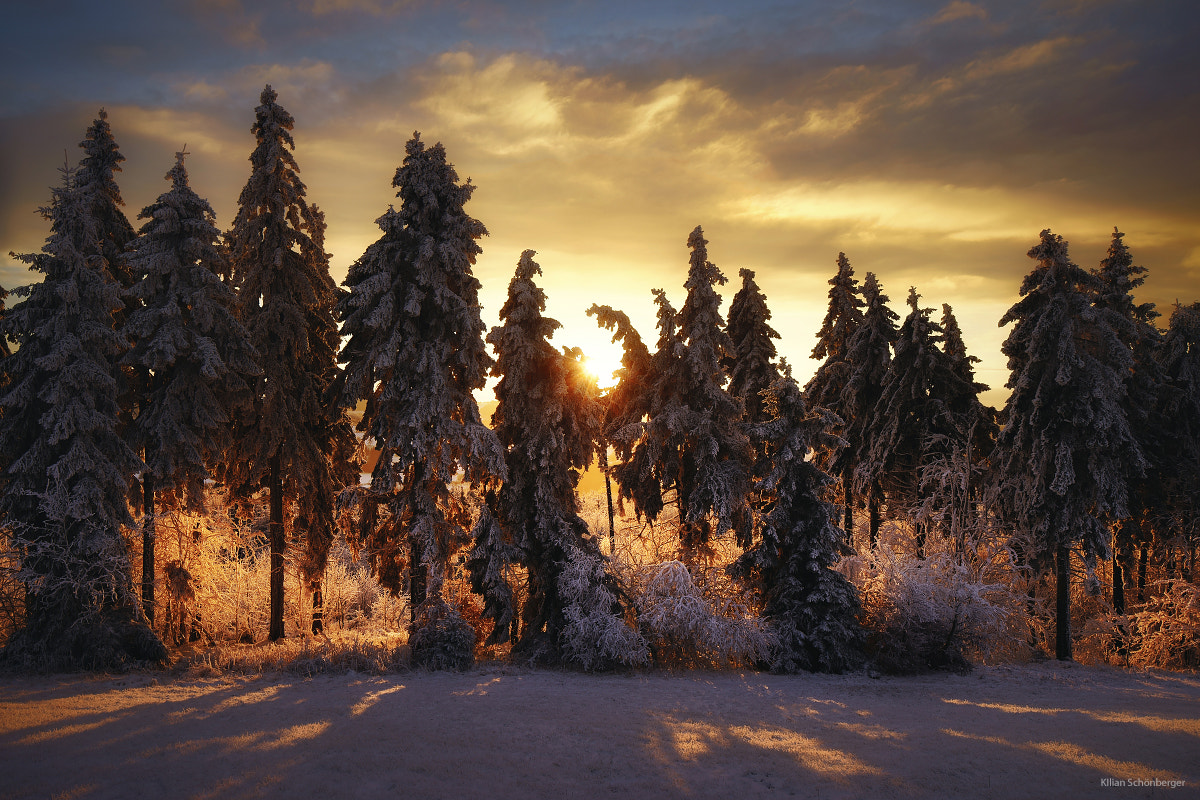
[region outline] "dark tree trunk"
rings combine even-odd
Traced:
[[[1123,572],[1119,555],[1115,547],[1112,558],[1112,600],[1114,612],[1119,615],[1124,615],[1126,607]]]
[[[409,586],[410,590],[410,623],[415,623],[417,609],[427,598],[427,567],[424,563],[425,550],[424,544],[415,537],[410,536]],[[418,498],[419,485],[423,480],[423,465],[418,463],[412,466],[408,490],[411,494],[413,509],[415,514]]]
[[[154,622],[155,554],[156,526],[154,502],[154,489],[152,476],[148,471],[143,473],[142,485],[143,495],[143,513],[142,585],[141,589],[143,610],[148,621],[152,627]]]
[[[278,452],[271,458],[269,479],[270,505],[269,538],[270,550],[270,622],[268,640],[273,642],[284,638],[283,612],[284,600],[284,555],[286,544],[283,516],[283,484],[280,454]]]
[[[312,609],[312,622],[311,626],[313,635],[320,635],[324,632],[323,615],[323,599],[322,584],[319,578],[313,582]]]
[[[878,490],[873,489],[870,494],[870,498],[868,502],[869,536],[869,541],[872,551],[876,548],[878,541],[878,534],[881,526],[882,518],[880,511],[880,504],[878,494]]]
[[[615,556],[615,515],[612,495],[611,480],[609,473],[609,465],[607,453],[607,445],[601,441],[600,456],[601,467],[604,473],[607,498],[607,507],[609,523],[609,532],[610,556]]]
[[[1070,549],[1065,545],[1060,545],[1057,549],[1055,558],[1056,564],[1056,656],[1058,660],[1068,661],[1073,660],[1071,634],[1070,607]]]
[[[1145,591],[1146,585],[1148,554],[1148,548],[1144,543],[1140,545],[1137,569],[1137,595],[1139,603],[1146,603],[1146,595]]]
[[[852,484],[852,469],[848,466],[843,470],[842,479],[844,498],[844,519],[843,526],[846,543],[853,547],[854,541],[853,502],[854,502]]]

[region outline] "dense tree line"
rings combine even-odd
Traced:
[[[884,519],[906,524],[918,559],[934,536],[963,551],[973,520],[994,520],[1025,567],[1055,583],[1056,656],[1070,659],[1072,564],[1093,575],[1099,559],[1110,560],[1112,607],[1145,601],[1147,560],[1163,557],[1181,580],[1195,580],[1200,462],[1200,303],[1175,308],[1164,331],[1154,307],[1133,298],[1145,277],[1117,230],[1104,261],[1090,272],[1071,262],[1066,241],[1043,230],[1018,301],[1004,316],[1010,396],[1000,411],[986,407],[953,309],[944,304],[937,320],[912,286],[902,320],[873,272],[859,284],[846,254],[840,252],[813,358],[821,364],[803,389],[777,353],[767,298],[746,268],[725,319],[718,288],[726,283],[699,225],[689,234],[684,303],[677,312],[663,289],[654,289],[659,335],[652,350],[622,311],[598,304],[587,310],[625,349],[617,386],[603,394],[583,368],[580,350],[550,344],[559,323],[548,317],[532,249],[521,254],[496,328],[484,330],[473,269],[486,228],[465,210],[475,186],[460,181],[441,144],[428,146],[414,133],[392,180],[399,203],[378,217],[381,236],[354,262],[341,289],[330,279],[323,213],[309,201],[292,151],[294,122],[267,85],[255,110],[250,173],[229,231],[219,232],[211,206],[190,189],[183,150],[166,176],[170,186],[130,224],[115,180],[122,158],[103,110],[87,132],[79,167],[67,165],[44,213],[51,230],[41,253],[17,256],[44,279],[13,292],[21,300],[0,311],[3,352],[0,404],[0,512],[24,589],[24,626],[5,645],[4,658],[25,664],[107,666],[167,656],[156,631],[156,520],[167,509],[203,510],[207,484],[225,485],[237,514],[253,518],[263,504],[270,565],[270,641],[284,637],[284,552],[296,544],[315,634],[322,632],[322,583],[339,513],[352,521],[347,538],[366,556],[382,587],[409,599],[413,661],[437,667],[471,664],[477,637],[536,661],[597,665],[638,662],[645,652],[627,621],[636,614],[578,508],[578,475],[611,448],[617,459],[606,471],[639,518],[677,524],[679,560],[699,576],[712,565],[714,542],[730,539],[740,552],[726,572],[753,595],[776,644],[762,665],[781,671],[848,669],[864,658],[860,597],[836,564],[846,553],[875,551]],[[492,629],[477,633],[442,588],[458,553]],[[360,438],[380,452],[367,481],[360,483],[354,453]],[[486,425],[473,394],[496,377],[496,413]],[[135,588],[127,531],[141,529],[142,585]]]

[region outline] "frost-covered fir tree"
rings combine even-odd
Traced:
[[[1161,343],[1161,334],[1154,322],[1159,315],[1153,303],[1136,303],[1133,292],[1144,284],[1146,269],[1136,265],[1120,231],[1115,228],[1107,253],[1094,274],[1099,282],[1093,303],[1098,313],[1104,316],[1130,351],[1133,361],[1126,383],[1125,411],[1133,431],[1148,461],[1144,470],[1135,462],[1128,462],[1126,479],[1130,487],[1129,517],[1117,524],[1112,557],[1113,607],[1122,615],[1125,610],[1125,586],[1134,551],[1149,549],[1151,536],[1150,518],[1166,505],[1165,488],[1179,467],[1163,460],[1176,436],[1177,420],[1165,412],[1163,393],[1170,392],[1156,355]]]
[[[726,279],[709,260],[702,230],[698,225],[687,239],[691,252],[685,307],[677,314],[661,290],[655,290],[660,336],[643,385],[645,422],[631,422],[616,434],[616,447],[632,455],[612,470],[624,496],[633,499],[637,511],[654,521],[664,506],[664,494],[673,490],[679,513],[682,557],[690,563],[709,549],[709,538],[732,528],[742,542],[751,530],[748,500],[753,453],[741,425],[742,404],[724,388],[726,378],[720,361],[733,349],[719,312],[720,297],[713,288]]]
[[[542,271],[530,249],[522,254],[500,314],[501,325],[492,329],[487,338],[498,358],[493,374],[501,379],[495,388],[497,406],[491,423],[504,449],[508,475],[499,491],[497,509],[501,526],[518,549],[526,577],[517,650],[532,658],[560,660],[560,638],[567,624],[565,603],[560,587],[566,563],[576,549],[588,552],[596,559],[600,555],[577,508],[575,491],[581,471],[591,463],[599,446],[604,414],[595,380],[582,369],[579,351],[557,350],[549,341],[561,323],[544,315],[546,295],[533,278]]]
[[[1194,583],[1200,581],[1195,556],[1200,537],[1196,522],[1200,517],[1200,301],[1186,306],[1176,304],[1169,320],[1169,325],[1156,355],[1167,390],[1160,393],[1159,414],[1164,418],[1173,420],[1173,435],[1160,455],[1164,479],[1165,511],[1170,523],[1170,538],[1185,552],[1190,553],[1188,579]]]
[[[358,430],[373,440],[381,455],[372,474],[369,502],[383,509],[382,523],[361,533],[376,575],[394,594],[403,591],[406,568],[415,624],[421,603],[443,604],[441,587],[449,555],[469,538],[463,526],[466,511],[447,487],[460,469],[466,483],[478,486],[505,476],[503,451],[494,433],[483,424],[473,392],[482,388],[493,362],[486,349],[478,295],[480,285],[472,271],[486,228],[464,210],[475,188],[469,181],[461,184],[440,143],[427,148],[415,133],[393,180],[401,202],[399,210],[390,209],[376,221],[384,234],[351,266],[345,284],[351,292],[338,306],[346,343],[339,358],[344,364],[343,403],[367,402]]]
[[[829,281],[829,307],[810,357],[823,360],[804,389],[806,401],[810,406],[831,409],[846,425],[851,418],[844,408],[842,399],[849,373],[849,365],[845,360],[851,338],[862,322],[864,303],[849,260],[843,251],[837,258],[837,272]],[[848,461],[842,464],[835,463],[840,451],[821,450],[818,455],[823,467],[840,478],[843,490],[844,519],[843,526],[848,538],[853,537],[853,463]]]
[[[785,363],[784,374],[767,390],[767,408],[772,420],[757,425],[756,435],[770,442],[771,463],[761,490],[771,499],[762,526],[762,539],[740,556],[730,567],[730,572],[753,587],[763,600],[763,617],[768,620],[779,643],[769,666],[777,672],[815,671],[839,673],[860,663],[863,634],[857,620],[860,607],[857,591],[844,575],[832,568],[839,557],[843,534],[833,522],[834,507],[820,498],[831,479],[810,456],[816,447],[835,449],[840,445],[831,430],[839,421],[828,409],[810,409]]]
[[[293,117],[277,103],[277,93],[268,84],[262,93],[252,130],[257,144],[251,155],[251,174],[241,194],[233,226],[227,236],[233,280],[238,292],[237,312],[259,357],[262,372],[252,383],[253,403],[248,411],[237,414],[233,447],[226,461],[224,479],[243,497],[265,488],[269,499],[269,539],[271,555],[269,640],[283,638],[283,559],[290,529],[307,542],[302,567],[317,605],[321,575],[332,539],[334,494],[355,472],[343,459],[350,451],[353,434],[343,410],[333,402],[331,386],[336,375],[338,332],[333,313],[338,296],[323,247],[324,220],[315,207],[309,206],[294,156]]]
[[[844,422],[840,434],[847,444],[829,459],[829,472],[841,476],[845,498],[845,534],[848,542],[853,543],[853,507],[865,503],[856,501],[855,496],[863,496],[868,510],[870,547],[875,546],[881,521],[880,506],[883,499],[882,475],[878,470],[870,469],[870,453],[874,432],[881,427],[882,420],[878,418],[877,407],[883,384],[891,366],[891,346],[899,335],[894,322],[900,318],[886,305],[889,299],[873,273],[867,273],[861,292],[867,307],[862,319],[847,344],[844,359],[845,368],[842,392],[834,411],[843,416]],[[807,401],[812,405],[816,402],[810,396]]]
[[[95,249],[108,266],[109,272],[122,288],[129,288],[140,277],[126,259],[127,249],[137,235],[122,208],[124,204],[114,173],[122,172],[120,164],[125,161],[113,136],[106,111],[101,108],[97,118],[87,130],[85,138],[79,145],[84,152],[76,178],[77,184],[95,224]],[[125,314],[136,308],[136,297],[128,296],[124,298]]]
[[[121,290],[96,248],[98,227],[87,197],[67,167],[62,186],[54,190],[51,206],[42,212],[51,221],[51,232],[40,254],[16,256],[45,277],[42,282],[16,290],[25,297],[3,319],[3,334],[18,347],[3,363],[9,383],[0,402],[0,447],[5,473],[0,511],[20,560],[20,577],[26,589],[23,627],[5,646],[7,658],[24,666],[115,668],[134,660],[161,660],[167,654],[138,607],[123,528],[133,524],[127,502],[129,485],[142,463],[119,435],[118,370],[114,363],[126,349],[124,339],[114,328],[114,314],[123,308]]]
[[[880,482],[894,516],[907,516],[916,526],[918,557],[923,557],[925,540],[933,514],[926,504],[932,489],[925,481],[929,468],[938,462],[948,463],[952,455],[964,448],[968,434],[950,407],[950,402],[971,393],[973,387],[963,384],[955,361],[938,347],[944,339],[943,328],[929,317],[932,309],[919,307],[920,295],[911,287],[907,303],[911,309],[899,329],[890,366],[883,380],[881,394],[869,416],[869,424],[861,433],[866,452],[856,471],[864,485],[874,477]]]
[[[1022,282],[1020,300],[1000,319],[1000,326],[1014,325],[1002,347],[1011,373],[1006,385],[1011,391],[992,460],[1002,511],[1026,540],[1016,543],[1027,559],[1041,566],[1053,557],[1056,571],[1056,656],[1067,661],[1072,657],[1070,622],[1070,560],[1072,547],[1080,547],[1087,559],[1108,552],[1107,522],[1128,516],[1127,465],[1145,463],[1125,412],[1125,377],[1132,364],[1132,355],[1090,300],[1097,288],[1096,278],[1070,261],[1066,241],[1044,229],[1040,242],[1027,253],[1038,264]]]
[[[943,384],[940,390],[943,403],[958,436],[939,453],[922,473],[922,486],[931,515],[935,517],[956,547],[963,546],[966,529],[980,516],[979,504],[983,498],[986,484],[987,456],[991,453],[998,430],[995,409],[983,404],[978,397],[990,387],[975,380],[974,364],[979,363],[979,358],[968,354],[959,325],[950,305],[943,303],[941,321],[942,334],[941,349],[955,378]]]
[[[142,604],[148,618],[154,620],[156,513],[174,508],[203,508],[203,485],[212,465],[224,458],[232,443],[230,431],[231,410],[250,401],[247,379],[261,371],[243,325],[235,318],[233,290],[218,277],[224,268],[217,247],[219,235],[212,207],[189,187],[183,152],[178,152],[174,166],[166,175],[172,186],[138,215],[146,220],[128,255],[129,268],[142,279],[126,292],[138,300],[121,331],[133,346],[121,361],[139,375],[138,412],[125,434],[134,451],[143,453],[143,563]]]
[[[728,392],[742,401],[745,411],[744,421],[749,426],[767,421],[764,393],[780,376],[779,367],[773,362],[777,354],[774,340],[780,336],[769,324],[771,314],[764,295],[754,280],[756,273],[747,269],[741,269],[742,286],[732,300],[728,316],[727,331],[733,347],[723,365],[729,377]],[[751,435],[755,456],[754,476],[759,479],[766,473],[766,443]]]

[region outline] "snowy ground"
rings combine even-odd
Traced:
[[[784,677],[728,672],[596,676],[491,666],[465,674],[347,675],[300,679],[284,675],[245,679],[181,679],[164,676],[0,678],[0,798],[272,797],[461,798],[838,797],[1111,798],[1200,796],[1200,676],[1050,664],[977,669],[972,675],[871,679],[865,675]],[[1105,785],[1105,781],[1187,781],[1182,788]]]

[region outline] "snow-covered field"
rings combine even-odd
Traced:
[[[466,674],[414,673],[401,675],[185,679],[145,674],[104,679],[73,676],[0,678],[0,798],[403,797],[407,798],[800,797],[1122,798],[1200,796],[1200,675],[1132,672],[1052,663],[978,668],[973,674],[873,679],[865,675],[780,677],[755,673],[698,672],[591,675],[488,666]]]

